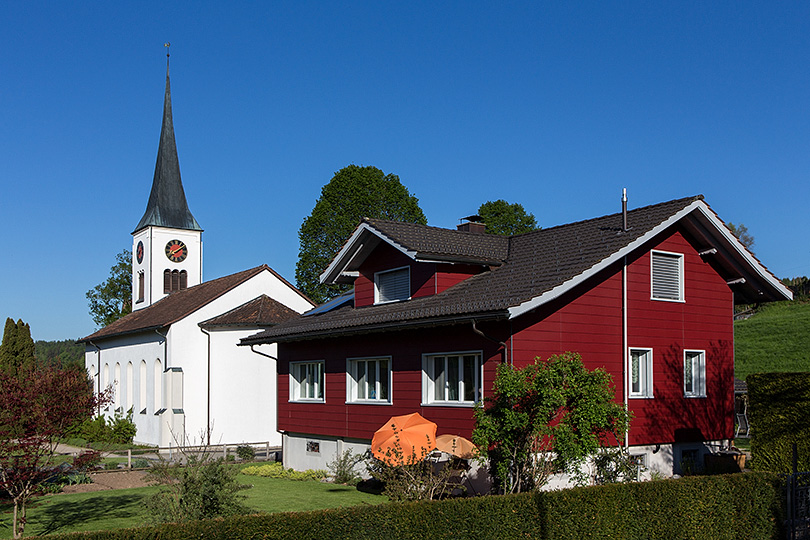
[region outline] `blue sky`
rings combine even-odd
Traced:
[[[132,245],[130,234],[145,210],[153,175],[162,111],[166,41],[171,42],[171,75],[174,123],[183,181],[191,211],[203,228],[205,280],[267,263],[292,282],[298,253],[297,231],[332,175],[347,164],[372,165],[397,176],[418,199],[431,225],[453,227],[488,199],[522,203],[546,227],[619,211],[622,187],[628,188],[630,208],[701,193],[724,221],[743,222],[756,239],[755,253],[779,278],[810,274],[809,220],[810,182],[810,2],[333,2],[6,2],[0,22],[0,228],[0,316],[28,321],[35,339],[75,339],[94,331],[84,293],[108,277],[115,254]]]

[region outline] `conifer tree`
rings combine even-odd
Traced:
[[[0,369],[12,376],[16,376],[25,370],[32,369],[35,365],[35,345],[30,332],[30,326],[22,321],[21,319],[15,324],[12,318],[7,318],[5,325],[2,342],[0,345]]]

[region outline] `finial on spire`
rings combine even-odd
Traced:
[[[167,49],[167,59],[170,55],[170,46],[171,46],[170,42],[166,42],[165,44],[164,42],[164,47],[168,48]]]

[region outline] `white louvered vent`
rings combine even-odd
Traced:
[[[682,267],[683,255],[667,253],[653,251],[651,254],[652,258],[652,298],[656,299],[680,301],[683,300],[683,288]]]
[[[375,278],[377,293],[376,303],[382,303],[402,300],[406,300],[410,298],[410,276],[409,267],[378,273]]]

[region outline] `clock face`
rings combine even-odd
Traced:
[[[144,246],[142,241],[139,241],[136,248],[136,256],[138,264],[142,263],[144,256]]]
[[[168,242],[165,249],[166,256],[172,261],[178,263],[184,261],[188,254],[188,248],[182,241],[174,239]]]

